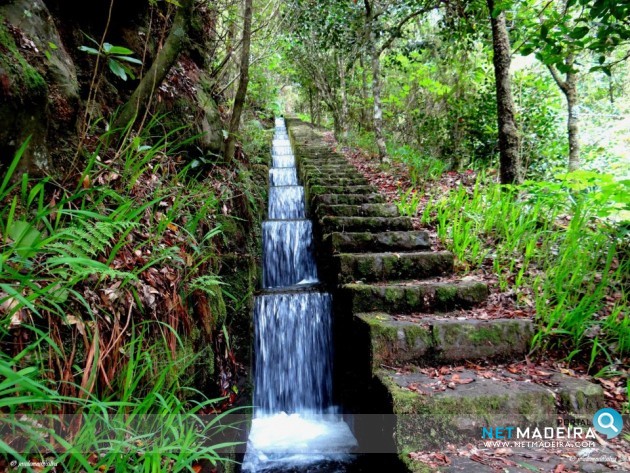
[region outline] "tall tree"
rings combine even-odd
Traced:
[[[551,75],[566,99],[567,107],[567,133],[569,146],[568,171],[574,171],[580,167],[579,115],[578,110],[580,76],[586,72],[582,65],[598,56],[596,62],[589,71],[602,71],[610,76],[612,67],[630,58],[630,22],[627,17],[630,13],[630,2],[618,2],[611,0],[553,0],[541,2],[534,0],[523,0],[525,6],[521,20],[529,37],[521,49],[521,53],[527,55],[536,50],[536,56],[548,69]],[[614,57],[619,51],[621,57]]]
[[[371,59],[372,79],[372,93],[374,105],[373,120],[373,127],[380,160],[384,161],[387,157],[387,152],[383,129],[383,113],[381,101],[381,92],[382,84],[380,59],[383,53],[389,49],[397,38],[401,37],[405,26],[413,19],[437,8],[440,4],[440,0],[433,0],[426,2],[411,0],[391,3],[386,1],[377,6],[377,0],[364,0],[365,18],[364,36],[367,44],[368,55]]]
[[[505,12],[495,10],[495,0],[486,0],[489,12],[492,31],[493,59],[495,76],[498,122],[500,162],[500,179],[502,184],[520,183],[521,179],[521,166],[519,152],[519,139],[515,116],[515,107],[511,87],[510,67],[511,63],[511,47],[506,25]]]
[[[579,101],[578,90],[578,75],[577,71],[574,67],[575,61],[575,53],[569,53],[566,57],[564,64],[566,66],[564,81],[554,64],[546,64],[554,80],[562,92],[565,96],[567,104],[567,128],[569,148],[568,168],[569,172],[577,170],[580,165],[579,119],[578,110]]]
[[[229,128],[229,132],[225,147],[225,159],[229,162],[234,158],[236,137],[240,124],[241,115],[245,101],[249,79],[250,51],[252,28],[252,0],[244,0],[243,34],[241,44],[240,76],[238,88],[235,97]]]
[[[368,42],[368,54],[371,60],[372,80],[373,114],[373,128],[375,135],[376,144],[378,149],[379,159],[382,161],[387,157],[387,151],[383,131],[383,127],[381,97],[381,83],[380,56],[382,52],[377,44],[376,27],[374,24],[375,15],[370,0],[364,0],[365,10],[365,18],[366,38]]]

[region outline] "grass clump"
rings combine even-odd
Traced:
[[[114,131],[100,137],[73,185],[55,183],[51,178],[33,179],[28,174],[14,175],[28,142],[19,149],[0,183],[0,410],[4,413],[2,429],[9,429],[9,435],[2,435],[0,447],[6,456],[18,462],[48,461],[43,470],[51,470],[53,462],[61,464],[69,471],[190,471],[194,462],[222,462],[221,447],[231,447],[234,438],[223,436],[222,416],[202,417],[219,409],[216,402],[226,394],[212,383],[211,364],[192,354],[214,344],[213,332],[226,333],[216,307],[225,309],[223,295],[229,297],[215,271],[222,233],[217,217],[228,211],[230,186],[213,186],[209,171],[192,168],[184,140],[172,141],[172,133],[159,133],[159,117],[119,147],[114,145]],[[233,379],[224,391],[232,391]]]
[[[583,171],[563,176],[552,182],[530,182],[508,190],[488,181],[482,175],[472,189],[462,186],[432,200],[422,214],[423,222],[436,226],[439,239],[454,253],[460,266],[468,270],[484,267],[493,269],[502,291],[513,291],[521,304],[533,305],[539,330],[534,339],[534,347],[557,347],[570,359],[577,357],[587,362],[589,368],[603,364],[613,369],[622,358],[630,355],[630,333],[627,276],[630,272],[626,226],[622,221],[628,208],[628,181],[617,182],[610,176]]]

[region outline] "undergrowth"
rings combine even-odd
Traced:
[[[208,399],[204,392],[186,387],[194,376],[212,376],[212,330],[221,330],[221,314],[201,311],[195,295],[201,293],[212,307],[224,307],[221,280],[213,273],[216,243],[222,232],[216,218],[221,212],[223,187],[212,186],[184,160],[187,140],[170,141],[174,132],[160,133],[160,117],[153,119],[138,136],[130,136],[121,147],[116,147],[114,130],[100,137],[75,185],[69,188],[49,180],[14,175],[28,142],[18,150],[0,185],[0,409],[4,416],[0,449],[18,462],[52,460],[70,471],[190,471],[194,462],[206,460],[214,464],[224,460],[214,439],[221,432],[220,417],[201,420],[200,414],[214,410],[217,399]],[[196,335],[198,345],[210,349],[195,357],[189,345]]]
[[[628,275],[630,271],[627,226],[609,219],[628,209],[628,181],[616,182],[609,176],[583,171],[563,176],[552,182],[530,182],[507,190],[481,176],[472,189],[461,186],[431,199],[425,207],[421,216],[422,222],[436,225],[439,239],[455,254],[461,269],[470,270],[489,266],[497,276],[501,291],[514,291],[520,303],[535,306],[538,331],[534,339],[534,348],[557,348],[564,352],[569,360],[576,358],[586,361],[589,367],[605,366],[603,373],[615,369],[630,352],[630,324]],[[407,205],[410,199],[403,195]]]

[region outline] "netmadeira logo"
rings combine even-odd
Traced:
[[[608,439],[612,439],[621,433],[623,426],[623,419],[619,412],[611,408],[603,408],[596,412],[591,423],[587,420],[573,419],[568,426],[562,425],[551,427],[530,427],[508,426],[482,427],[481,436],[482,440],[509,441],[519,442],[524,441],[577,441],[582,442],[596,439],[596,433],[603,435]],[[554,446],[564,446],[554,443]],[[570,442],[565,446],[571,446]]]

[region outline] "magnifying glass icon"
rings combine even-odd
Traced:
[[[598,423],[600,428],[603,429],[610,429],[614,431],[615,433],[619,433],[619,429],[614,425],[614,420],[613,415],[607,412],[604,412],[598,416],[597,423]],[[605,419],[607,420],[606,424],[604,420]]]

